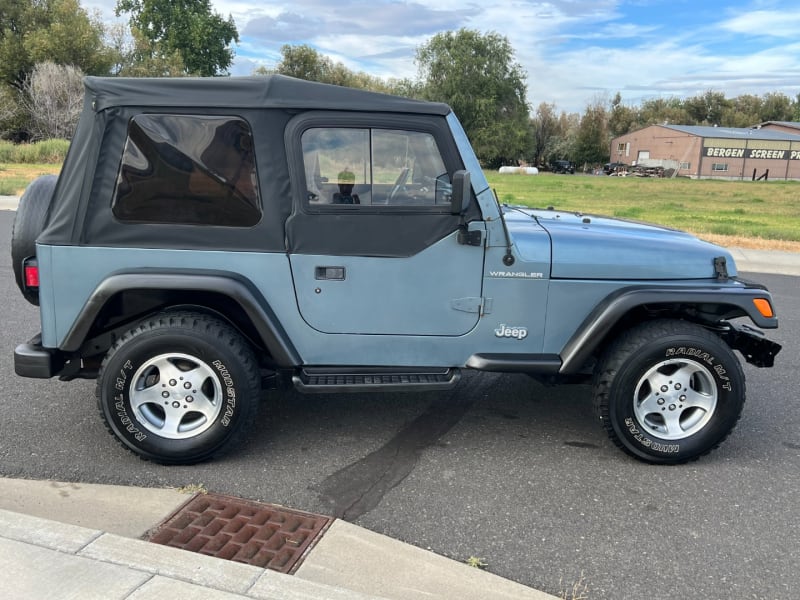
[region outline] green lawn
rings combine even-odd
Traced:
[[[618,217],[654,223],[689,231],[698,235],[708,234],[800,242],[800,182],[773,181],[767,182],[673,179],[541,174],[536,176],[510,175],[486,172],[487,178],[502,202],[543,208],[552,206],[558,209]]]

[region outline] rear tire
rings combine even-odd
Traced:
[[[661,464],[677,464],[694,460],[716,448],[732,431],[739,419],[745,402],[745,376],[733,351],[716,335],[696,324],[675,320],[660,320],[643,324],[628,331],[612,344],[598,363],[595,373],[593,389],[595,410],[611,439],[627,453],[645,462]]]
[[[97,383],[98,407],[109,429],[125,447],[145,459],[165,464],[192,464],[218,456],[242,437],[254,419],[260,392],[259,371],[252,349],[232,327],[203,313],[177,312],[156,316],[124,334],[111,348],[102,364]]]
[[[34,305],[39,305],[38,295],[27,290],[24,284],[24,270],[23,266],[25,259],[36,255],[36,240],[42,231],[56,185],[58,177],[54,175],[44,175],[34,180],[26,189],[20,200],[16,213],[12,229],[11,250],[12,264],[17,285],[25,298]]]

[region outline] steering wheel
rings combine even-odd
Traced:
[[[389,201],[393,200],[397,195],[400,190],[405,184],[409,176],[410,172],[410,167],[404,167],[400,173],[397,179],[394,184],[392,189],[388,197]]]

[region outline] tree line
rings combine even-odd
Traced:
[[[608,161],[611,138],[653,124],[706,125],[745,127],[765,121],[800,121],[800,95],[794,99],[777,92],[728,98],[722,92],[711,90],[690,98],[648,99],[635,106],[624,103],[621,93],[591,101],[582,113],[560,112],[554,103],[541,103],[533,110],[528,103],[527,75],[505,35],[462,29],[438,33],[415,50],[416,78],[384,79],[352,70],[307,45],[283,45],[279,62],[272,68],[258,68],[254,75],[277,73],[310,80],[448,103],[459,117],[483,166],[489,168],[522,163],[543,166],[556,159],[567,159],[578,165],[594,166]],[[53,137],[69,137],[82,107],[82,76],[226,76],[234,58],[233,43],[240,41],[234,21],[212,11],[209,0],[117,0],[116,14],[128,16],[127,24],[107,25],[81,7],[78,0],[0,0],[0,136],[17,141],[31,141]]]
[[[90,15],[77,0],[0,0],[0,136],[17,141],[30,141],[50,137],[62,137],[65,131],[72,131],[81,108],[83,75],[116,76],[212,76],[225,75],[233,60],[232,42],[238,42],[238,32],[232,18],[225,18],[211,10],[210,0],[117,0],[116,14],[129,16],[126,24],[106,25],[97,14]]]

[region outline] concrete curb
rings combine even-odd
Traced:
[[[175,597],[225,599],[244,598],[294,600],[430,600],[553,600],[553,596],[337,519],[308,555],[294,576],[134,539],[181,507],[191,497],[176,490],[0,478],[0,572],[7,573],[16,586],[10,598],[78,597],[82,598],[131,599]]]
[[[0,195],[0,210],[10,210],[14,211],[17,209],[19,202],[19,198],[14,196],[4,196]]]

